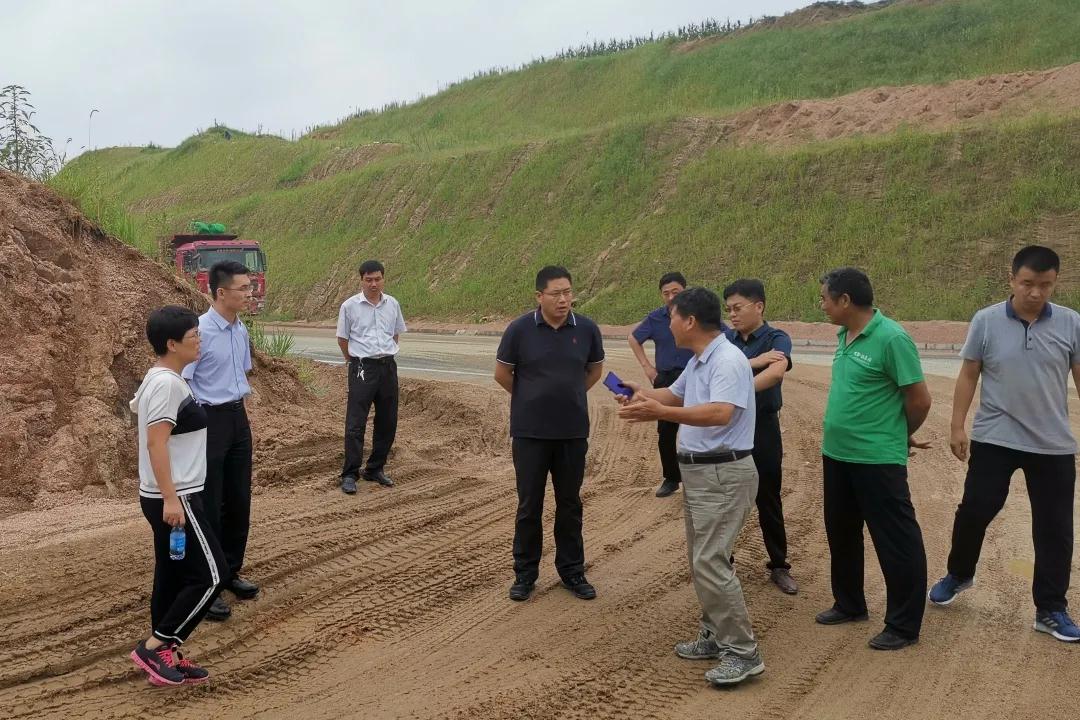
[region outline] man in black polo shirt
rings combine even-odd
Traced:
[[[525,601],[533,591],[542,550],[542,513],[548,473],[552,478],[556,507],[554,529],[556,547],[555,564],[564,586],[580,599],[595,599],[596,591],[585,578],[580,489],[583,481],[589,426],[586,393],[601,377],[604,354],[599,328],[594,322],[571,311],[573,293],[570,273],[563,267],[546,266],[536,276],[537,308],[514,320],[505,330],[497,354],[495,380],[511,394],[511,433],[518,499],[513,548],[515,579],[509,593],[511,600]]]
[[[664,302],[663,306],[650,312],[628,336],[628,344],[653,388],[667,388],[676,381],[693,355],[693,351],[677,348],[670,327],[670,306],[675,297],[686,288],[686,278],[680,272],[668,272],[660,278],[659,289]],[[657,497],[668,497],[677,490],[681,482],[681,475],[677,458],[676,443],[679,425],[665,420],[657,420],[658,446],[663,476],[662,483],[655,493]],[[655,350],[655,364],[649,363],[643,344],[652,339]]]
[[[781,490],[783,448],[778,414],[782,404],[781,384],[785,373],[791,368],[791,339],[784,331],[769,326],[764,320],[765,292],[763,282],[755,279],[740,279],[726,287],[723,294],[732,329],[726,331],[727,339],[744,352],[753,371],[757,410],[753,454],[759,477],[756,502],[763,539],[769,558],[767,565],[772,582],[787,594],[797,594],[798,586],[790,573],[790,565],[787,561],[787,541],[782,507]]]

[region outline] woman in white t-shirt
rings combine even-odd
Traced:
[[[159,360],[146,374],[129,407],[138,417],[140,500],[143,512],[153,530],[155,555],[155,569],[151,605],[152,634],[131,652],[132,661],[146,672],[154,685],[197,684],[208,680],[208,672],[183,656],[178,649],[201,620],[221,589],[221,569],[225,567],[223,554],[206,518],[201,496],[206,474],[206,415],[181,376],[181,368],[199,358],[200,344],[197,315],[188,308],[168,305],[149,314],[145,333]],[[175,526],[185,528],[186,549],[183,559],[170,559],[170,534]]]

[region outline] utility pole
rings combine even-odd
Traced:
[[[93,114],[99,112],[99,109],[92,109],[89,116],[88,123],[88,140],[87,147],[88,151],[93,149],[91,143],[91,136],[92,120]]]

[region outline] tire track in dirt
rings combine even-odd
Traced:
[[[654,425],[622,425],[608,397],[594,397],[588,474],[584,485],[586,552],[598,599],[581,603],[560,587],[551,565],[552,500],[545,504],[546,549],[536,594],[526,603],[508,602],[515,495],[505,425],[505,398],[499,392],[432,383],[418,386],[393,465],[398,486],[392,490],[365,486],[355,498],[339,494],[321,462],[302,464],[287,486],[276,483],[256,498],[257,524],[249,553],[252,576],[265,583],[260,599],[235,604],[235,617],[226,624],[200,627],[190,651],[215,673],[210,686],[166,691],[176,716],[279,717],[549,718],[714,717],[719,712],[753,718],[900,718],[932,716],[943,706],[970,708],[969,717],[1069,716],[1054,688],[1080,670],[1075,654],[1030,629],[1029,578],[1021,577],[1030,549],[1030,522],[1022,487],[1017,483],[1001,518],[990,529],[977,588],[945,612],[929,609],[922,643],[911,651],[883,656],[865,647],[884,611],[884,588],[868,541],[866,567],[872,621],[839,628],[816,627],[812,615],[830,603],[827,545],[822,524],[819,438],[828,370],[797,367],[784,387],[785,505],[793,570],[803,589],[791,598],[770,585],[755,513],[737,543],[737,568],[768,669],[761,678],[733,692],[714,691],[702,678],[710,663],[675,658],[671,645],[695,634],[698,609],[686,566],[680,495],[663,501],[652,497],[659,474]],[[66,542],[62,521],[49,539],[22,554],[18,547],[0,546],[0,572],[10,573],[24,560],[36,563],[37,583],[15,586],[0,634],[0,718],[119,718],[158,713],[164,693],[148,687],[124,657],[134,637],[144,630],[150,559],[131,514],[121,514]],[[912,491],[930,557],[930,577],[941,571],[964,469],[944,448],[950,382],[930,382],[936,404],[925,434],[937,446],[911,460]],[[88,583],[83,601],[72,584],[81,574]],[[53,603],[41,587],[56,587],[61,601]]]

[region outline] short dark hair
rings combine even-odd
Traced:
[[[694,317],[701,326],[707,331],[719,330],[722,326],[722,318],[721,301],[715,293],[705,288],[699,287],[684,289],[672,301],[672,307],[678,314],[684,318]]]
[[[723,298],[725,301],[730,297],[734,295],[739,295],[753,302],[760,302],[765,303],[766,298],[764,285],[762,281],[757,279],[742,278],[735,281],[724,288],[723,293]]]
[[[1026,267],[1037,273],[1051,271],[1060,272],[1060,259],[1057,253],[1050,248],[1038,245],[1030,245],[1023,248],[1013,257],[1012,270],[1014,276],[1021,268]]]
[[[230,283],[235,275],[249,274],[250,270],[246,266],[239,262],[235,261],[223,261],[213,264],[209,270],[209,286],[212,300],[217,300],[216,290]]]
[[[666,285],[670,283],[675,282],[685,289],[687,286],[687,280],[681,272],[674,271],[672,272],[668,272],[661,276],[658,287],[662,289]]]
[[[187,332],[193,328],[197,328],[199,324],[198,316],[189,308],[175,305],[169,305],[152,311],[147,319],[146,328],[146,335],[156,355],[163,356],[168,352],[167,340],[182,341]]]
[[[365,275],[378,272],[379,273],[385,275],[385,269],[382,263],[377,260],[367,260],[360,265],[359,269],[359,273],[362,278]]]
[[[544,267],[537,273],[535,284],[537,292],[545,290],[551,280],[564,278],[572,283],[572,278],[570,273],[565,267],[548,265]]]
[[[873,306],[874,296],[872,286],[868,277],[863,271],[852,267],[842,267],[830,271],[821,278],[820,282],[825,285],[827,291],[834,301],[846,293],[851,300],[852,304],[858,307],[869,307]]]

